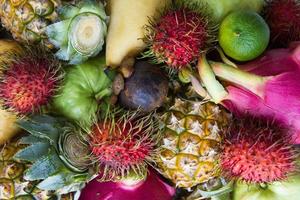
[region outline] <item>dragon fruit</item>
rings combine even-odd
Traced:
[[[262,57],[255,61],[249,63],[240,67],[241,70],[232,67],[222,63],[210,62],[210,64],[217,76],[233,84],[226,87],[229,94],[223,99],[222,104],[234,113],[247,112],[251,114],[269,117],[280,121],[290,126],[293,131],[293,142],[296,144],[300,144],[300,76],[300,47],[299,43],[294,43],[290,49],[278,49],[269,51]]]
[[[150,172],[146,180],[126,180],[122,182],[111,182],[113,181],[105,182],[100,182],[95,179],[91,182],[84,188],[80,197],[80,200],[90,199],[97,200],[131,200],[171,200],[173,195],[175,194],[175,189],[162,181],[154,170],[150,170]]]

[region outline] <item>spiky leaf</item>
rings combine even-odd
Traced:
[[[48,155],[44,156],[38,160],[27,170],[25,175],[24,176],[25,179],[31,181],[45,179],[61,170],[64,166],[58,156],[55,152],[55,150],[52,150]]]
[[[23,149],[17,153],[14,157],[16,159],[32,162],[34,162],[38,160],[40,158],[48,154],[51,149],[50,148],[50,144],[48,143],[41,143],[39,142]]]
[[[65,192],[68,193],[74,191],[76,191],[82,188],[78,188],[76,185],[82,181],[84,181],[87,179],[88,175],[87,173],[82,174],[78,174],[65,171],[67,172],[60,173],[53,176],[51,176],[44,180],[36,186],[40,189],[45,190],[58,190],[60,189],[62,191],[66,189],[66,188],[70,188]],[[77,189],[71,189],[72,187]]]
[[[61,174],[54,175],[47,178],[40,183],[39,183],[37,187],[40,189],[45,190],[56,190],[65,186],[66,185],[70,184],[67,174],[63,173],[59,173]]]
[[[59,22],[58,22],[51,25],[46,28],[46,34],[48,35],[49,39],[50,42],[57,48],[61,47],[62,46],[66,46],[69,44],[65,41],[67,41],[68,33],[66,27],[68,27],[71,21],[72,20],[67,20]]]
[[[40,123],[35,121],[29,120],[22,120],[18,122],[18,125],[23,129],[30,133],[34,136],[40,138],[48,140],[49,143],[55,146],[56,149],[59,136],[61,130],[52,125],[50,120],[49,124],[45,123]]]
[[[66,5],[58,9],[60,19],[65,20],[71,18],[77,14],[78,14],[80,9],[78,7],[71,5]]]
[[[33,136],[34,135],[30,135],[28,136],[22,137],[19,141],[20,144],[26,144],[28,145],[38,143],[48,143],[48,140],[46,139],[41,138]]]

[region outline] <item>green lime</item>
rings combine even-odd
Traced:
[[[270,35],[270,31],[268,25],[260,15],[255,12],[251,11],[237,11],[229,14],[222,22],[220,26],[219,35],[219,42],[225,54],[238,61],[248,61],[253,59],[257,57],[262,54],[267,47],[269,42]]]

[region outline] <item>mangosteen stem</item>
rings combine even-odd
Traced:
[[[229,65],[222,63],[210,61],[211,62],[209,62],[215,74],[219,77],[227,81],[241,86],[249,90],[264,99],[263,90],[265,83],[270,77],[263,77],[247,72],[241,70],[233,67]]]
[[[209,94],[212,98],[213,101],[218,104],[219,103],[223,100],[224,100],[228,93],[223,86],[216,78],[214,73],[211,67],[207,61],[206,58],[206,54],[204,53],[202,53],[198,61],[197,68],[198,68],[198,72],[203,83]]]
[[[218,47],[216,48],[220,56],[220,57],[225,64],[226,62],[226,64],[236,68],[238,68],[236,64],[229,60],[225,55],[223,51],[220,47]]]
[[[95,95],[96,100],[99,101],[102,99],[103,99],[103,97],[111,95],[113,92],[111,88],[106,88],[102,90],[96,94]]]

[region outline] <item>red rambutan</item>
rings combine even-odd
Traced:
[[[149,50],[143,55],[146,56],[152,57],[155,62],[160,63],[166,63],[170,68],[179,69],[189,66],[191,64],[196,62],[199,56],[201,51],[205,50],[207,46],[212,40],[212,27],[206,15],[186,8],[180,8],[178,9],[171,9],[164,13],[158,21],[152,24],[147,30],[146,41],[149,45]]]
[[[296,166],[295,161],[297,154],[295,150],[290,143],[291,141],[284,127],[273,122],[264,119],[247,117],[242,120],[235,120],[232,125],[225,134],[225,138],[223,146],[223,151],[220,156],[221,162],[221,167],[225,176],[252,183],[267,183],[284,179],[296,170]]]
[[[46,105],[49,101],[50,97],[54,95],[54,92],[58,85],[61,76],[59,68],[59,63],[55,59],[49,58],[50,57],[45,55],[34,53],[29,53],[26,55],[24,55],[18,58],[10,64],[6,68],[1,76],[0,87],[0,98],[4,106],[5,107],[19,114],[26,115],[38,111],[42,106]]]
[[[155,134],[156,125],[153,124],[154,120],[149,117],[142,117],[137,120],[136,116],[130,118],[128,113],[116,121],[112,118],[96,124],[92,131],[90,143],[92,153],[97,163],[100,163],[100,167],[99,174],[102,175],[104,180],[109,180],[120,179],[132,172],[133,172],[140,176],[145,176],[147,171],[147,161],[150,159],[156,145]]]
[[[268,0],[266,6],[264,10],[264,15],[267,22],[270,28],[271,32],[271,40],[274,46],[282,46],[287,47],[291,41],[300,41],[300,0]]]

